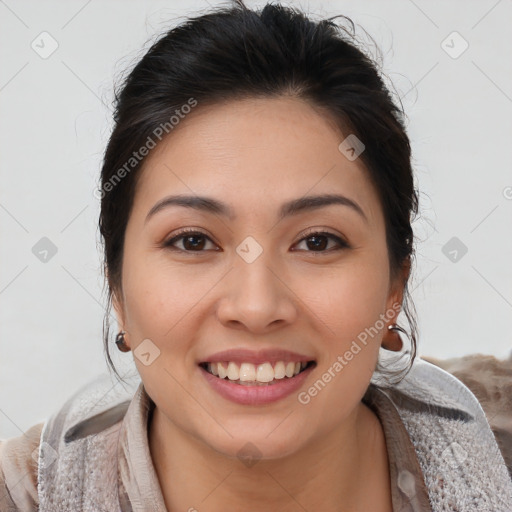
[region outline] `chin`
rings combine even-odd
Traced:
[[[226,435],[215,439],[207,438],[203,438],[203,442],[216,452],[228,458],[234,458],[238,459],[247,466],[250,467],[260,460],[271,460],[282,459],[295,453],[301,449],[307,441],[304,439],[299,439],[290,435],[290,432],[284,429],[279,434],[275,431],[269,435],[267,434],[273,430],[268,430],[256,429],[239,430],[238,435],[234,430],[230,430],[234,438],[232,438]]]

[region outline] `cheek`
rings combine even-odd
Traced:
[[[326,339],[338,340],[342,342],[349,341],[367,327],[374,325],[380,314],[384,312],[387,296],[389,278],[386,265],[376,259],[373,255],[367,258],[354,258],[352,263],[329,272],[319,272],[312,280],[308,279],[309,291],[308,286],[304,286],[304,297],[309,296],[308,302],[317,317],[321,319],[326,329]],[[315,283],[314,289],[317,293],[311,294],[311,282]]]
[[[316,325],[319,329],[317,340],[322,352],[317,371],[317,380],[299,396],[299,402],[320,411],[331,410],[331,415],[325,424],[315,426],[320,430],[331,427],[348,415],[361,399],[374,372],[378,359],[383,327],[380,317],[384,310],[387,295],[388,277],[385,265],[377,264],[374,258],[370,257],[366,261],[362,257],[358,262],[332,273],[329,277],[318,277],[317,282],[320,286],[317,296],[310,303],[314,315],[309,315],[320,319]],[[333,403],[339,404],[333,409]]]
[[[160,257],[142,252],[132,252],[125,262],[125,271],[123,279],[126,303],[127,327],[133,338],[132,348],[136,347],[139,342],[147,338],[151,339],[164,355],[168,352],[174,354],[185,351],[187,343],[191,342],[197,329],[197,324],[194,320],[200,310],[198,306],[205,298],[206,292],[212,288],[218,279],[218,275],[213,272],[200,271],[197,265],[171,265]]]
[[[190,346],[194,342],[197,324],[189,320],[193,317],[194,307],[204,293],[200,293],[200,287],[196,282],[192,287],[181,272],[173,271],[163,271],[161,266],[141,264],[128,267],[125,279],[125,288],[127,323],[134,362],[150,396],[159,403],[165,403],[169,395],[180,396],[184,393],[177,382],[182,382],[187,378],[186,369]]]

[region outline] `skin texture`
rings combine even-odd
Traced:
[[[300,390],[306,390],[348,349],[359,334],[402,299],[403,283],[390,280],[384,219],[378,196],[360,159],[351,162],[337,148],[345,137],[323,113],[304,101],[289,97],[238,100],[215,106],[198,106],[147,157],[126,231],[121,289],[113,303],[132,352],[146,338],[161,352],[149,366],[134,358],[146,390],[157,406],[149,428],[150,448],[168,510],[224,511],[227,502],[232,510],[354,510],[391,511],[390,485],[385,441],[378,417],[361,401],[375,368],[385,327],[306,405],[300,404],[295,393],[272,404],[256,406],[235,404],[218,395],[206,381],[197,364],[217,351],[233,348],[282,348],[308,355],[318,363]],[[176,206],[162,210],[145,222],[146,215],[156,202],[170,194],[203,195],[223,201],[233,209],[236,219]],[[278,207],[287,200],[325,193],[341,193],[359,204],[368,220],[347,206],[331,205],[277,220]],[[199,229],[208,237],[194,240],[199,250],[182,238],[174,242],[175,249],[163,247],[182,227]],[[235,250],[250,235],[264,250],[250,265]],[[262,457],[249,468],[236,455],[249,442],[256,446]],[[350,247],[341,249],[335,239],[326,238],[317,250],[309,231],[327,231],[347,241]]]

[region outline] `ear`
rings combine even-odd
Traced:
[[[112,305],[114,309],[116,316],[118,324],[121,330],[125,330],[125,322],[124,305],[123,300],[119,298],[121,291],[117,291],[113,290],[111,299],[112,301]]]
[[[398,274],[395,278],[390,284],[390,289],[388,297],[387,305],[387,309],[395,309],[396,314],[390,323],[394,323],[396,318],[398,315],[401,308],[392,306],[397,304],[401,305],[402,304],[405,285],[409,277],[410,272],[411,268],[411,263],[410,258],[406,258],[403,264],[401,269]]]

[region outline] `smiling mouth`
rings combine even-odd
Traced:
[[[310,368],[316,366],[316,362],[314,360],[306,362],[289,362],[279,361],[273,364],[267,362],[257,365],[250,363],[243,363],[239,364],[231,361],[219,362],[205,362],[198,364],[202,369],[214,376],[222,380],[228,381],[231,383],[246,386],[267,386],[290,380]]]

